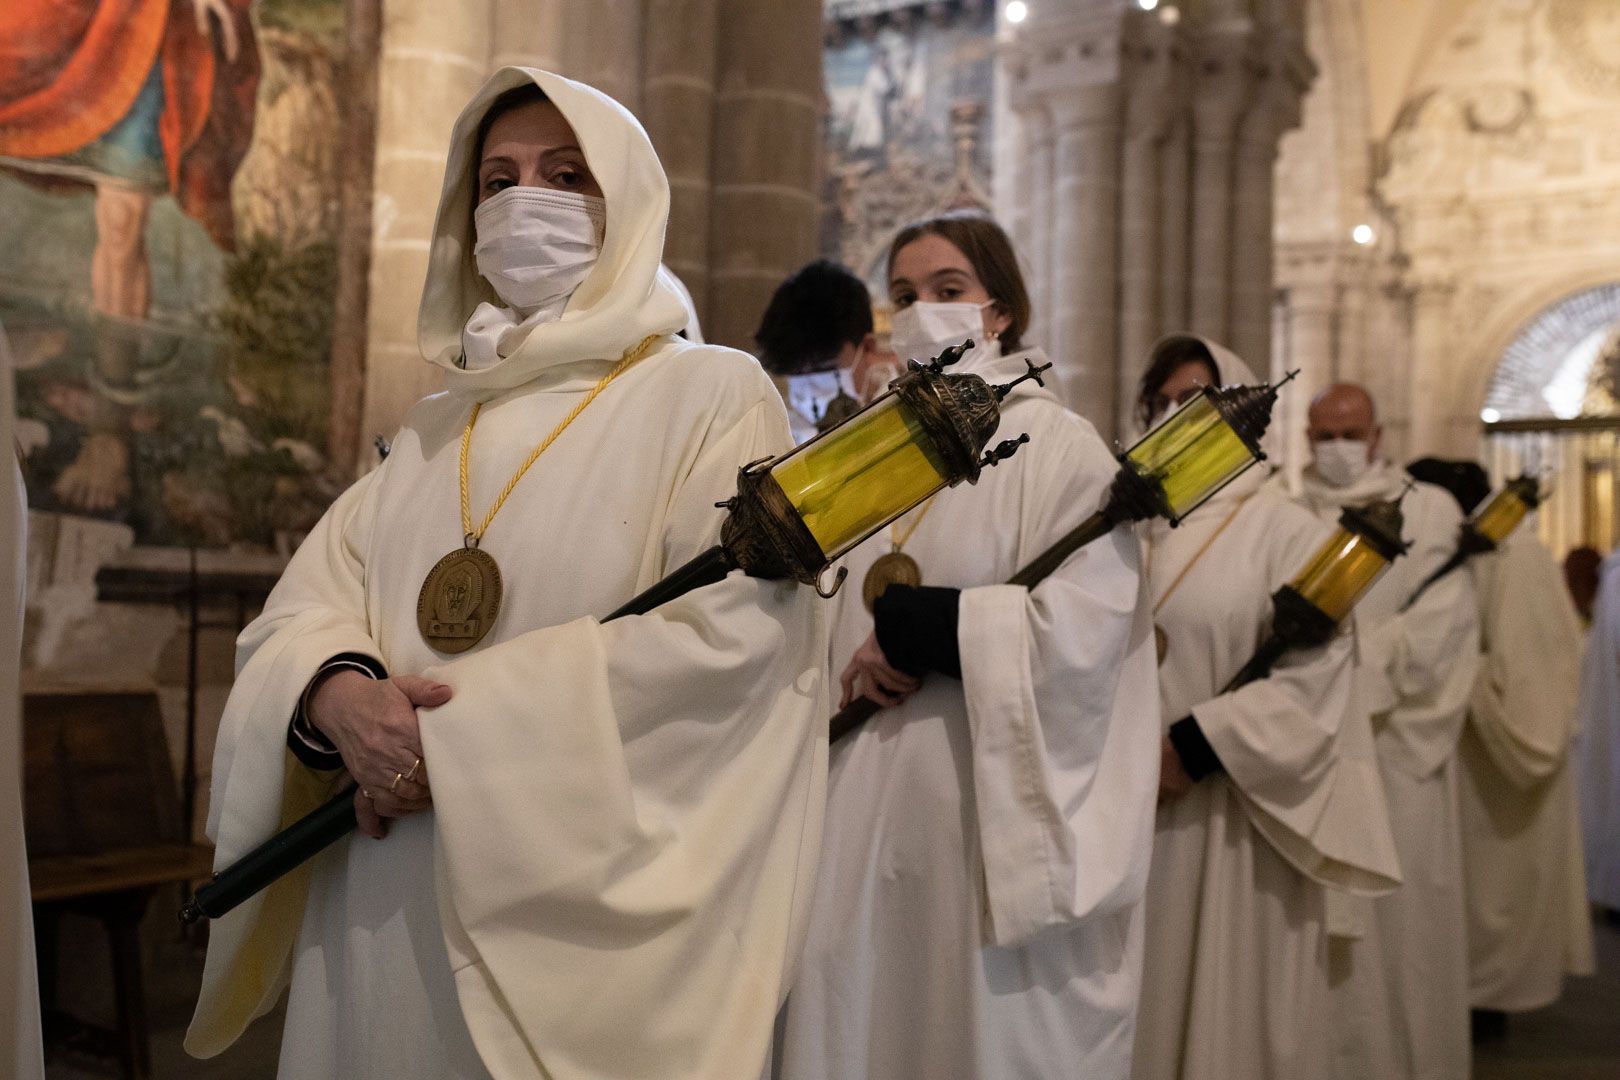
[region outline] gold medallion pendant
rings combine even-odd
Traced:
[[[922,577],[919,565],[912,557],[897,550],[881,556],[868,571],[863,579],[862,594],[864,604],[869,613],[873,611],[876,599],[892,585],[916,586],[921,584]]]
[[[499,569],[492,557],[476,547],[463,547],[447,554],[436,563],[425,579],[418,598],[417,617],[420,632],[431,647],[443,653],[458,654],[474,647],[488,634],[498,616],[502,594],[502,583]]]
[[[1167,634],[1161,625],[1154,624],[1154,634],[1158,667],[1162,667],[1167,655],[1169,643]]]

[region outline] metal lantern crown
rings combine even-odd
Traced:
[[[1164,516],[1173,526],[1266,455],[1260,447],[1280,387],[1295,376],[1296,371],[1275,385],[1205,388],[1120,456],[1122,464],[1149,488],[1142,495],[1153,503],[1152,511],[1139,516]]]
[[[983,449],[1001,422],[999,404],[1013,386],[1049,368],[1028,363],[1028,372],[1014,381],[994,387],[975,374],[945,373],[972,345],[971,341],[944,351],[926,365],[913,360],[883,395],[841,423],[774,460],[755,462],[741,471],[737,496],[724,505],[731,511],[722,529],[722,544],[736,565],[755,577],[789,577],[814,585],[825,567],[885,525],[944,487],[977,480],[981,470],[1011,456],[1028,437],[1004,441],[987,454]]]

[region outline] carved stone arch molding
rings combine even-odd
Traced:
[[[1519,337],[1540,318],[1558,309],[1560,305],[1608,285],[1620,292],[1620,273],[1613,262],[1594,260],[1591,264],[1569,269],[1517,289],[1502,298],[1496,309],[1497,313],[1482,326],[1471,346],[1460,351],[1458,359],[1466,359],[1458,368],[1458,387],[1463,400],[1471,405],[1474,414],[1489,403],[1491,389],[1508,351]]]

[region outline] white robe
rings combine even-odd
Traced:
[[[1613,911],[1620,911],[1620,551],[1604,559],[1582,673],[1578,749],[1580,768],[1578,781],[1589,899]]]
[[[1301,571],[1332,530],[1267,486],[1258,467],[1229,485],[1175,528],[1158,519],[1147,525],[1152,595],[1168,642],[1159,680],[1164,728],[1192,714],[1223,767],[1159,809],[1147,899],[1147,950],[1134,1073],[1137,1080],[1291,1080],[1324,1076],[1327,1063],[1327,934],[1323,885],[1371,896],[1390,891],[1399,876],[1367,717],[1351,711],[1352,639],[1347,631],[1318,648],[1286,654],[1269,677],[1225,695],[1219,692],[1267,637],[1272,617],[1271,594]],[[1225,384],[1254,381],[1236,357],[1209,342]]]
[[[1334,1064],[1331,1075],[1342,1080],[1465,1080],[1470,1070],[1466,925],[1455,775],[1456,746],[1479,664],[1478,619],[1472,579],[1466,571],[1453,572],[1430,589],[1409,612],[1399,610],[1421,581],[1455,551],[1462,514],[1453,497],[1441,488],[1420,483],[1403,499],[1404,536],[1412,545],[1359,602],[1354,614],[1358,648],[1357,693],[1373,717],[1377,753],[1403,878],[1400,890],[1371,902],[1364,934],[1330,941]],[[1401,496],[1405,474],[1382,462],[1351,489],[1333,489],[1306,471],[1303,498],[1325,521],[1335,520],[1344,506]]]
[[[0,793],[0,1018],[0,1074],[20,1080],[43,1078],[39,1001],[29,882],[24,843],[21,780],[23,762],[19,684],[19,670],[26,571],[26,495],[15,453],[12,359],[3,333],[0,329],[0,473],[0,534],[9,545],[0,567],[0,696]]]
[[[1115,1080],[1127,1076],[1142,952],[1141,896],[1149,857],[1158,732],[1152,639],[1141,598],[1137,542],[1122,528],[1081,551],[1033,591],[1000,584],[1101,504],[1116,466],[1092,427],[1026,383],[1005,405],[998,439],[1028,431],[1031,444],[977,482],[941,493],[904,548],[921,564],[925,583],[962,588],[959,633],[963,680],[933,674],[903,706],[883,711],[835,748],[829,783],[829,814],[805,957],[780,1025],[779,1080],[903,1080],[1071,1076]],[[891,549],[885,532],[850,553],[850,582],[837,602],[832,654],[838,672],[873,628],[857,587],[874,560]],[[979,373],[1000,382],[1024,370],[1018,356],[997,359]]]
[[[381,467],[341,497],[302,547],[239,647],[239,674],[219,732],[209,826],[223,866],[327,792],[321,777],[291,760],[283,744],[295,701],[321,663],[338,652],[364,652],[396,674],[423,672],[453,688],[450,704],[419,713],[434,810],[399,821],[381,843],[355,834],[214,925],[202,996],[186,1045],[194,1054],[218,1053],[292,982],[280,1072],[288,1078],[637,1080],[758,1076],[797,950],[817,851],[825,766],[825,619],[811,590],[734,575],[642,615],[603,624],[597,619],[712,543],[740,465],[788,447],[786,419],[774,386],[749,356],[668,338],[686,314],[657,273],[668,195],[645,135],[611,100],[557,77],[504,68],[459,120],[422,314],[424,352],[449,364],[450,391],[417,405]],[[565,111],[607,196],[609,237],[597,266],[560,320],[505,342],[499,363],[472,373],[454,369],[455,330],[479,292],[464,274],[468,144],[489,99],[532,79]],[[415,619],[419,585],[436,559],[461,544],[456,453],[473,398],[486,401],[471,445],[471,505],[487,508],[524,457],[630,345],[656,334],[667,335],[586,409],[519,483],[480,545],[502,566],[505,600],[488,639],[449,661],[424,644]]]
[[[1527,525],[1508,538],[1499,551],[1470,561],[1479,597],[1485,656],[1459,747],[1459,784],[1470,963],[1470,1001],[1474,1008],[1521,1012],[1551,1004],[1561,996],[1564,974],[1592,974],[1594,958],[1570,755],[1577,710],[1582,631],[1558,564]]]

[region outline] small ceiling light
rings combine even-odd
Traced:
[[[1495,423],[1501,419],[1499,411],[1493,408],[1488,407],[1481,409],[1480,416],[1482,421],[1486,423]]]
[[[1148,11],[1154,10],[1158,5],[1158,0],[1136,0],[1136,4],[1141,10]]]
[[[1004,15],[1007,22],[1011,24],[1018,24],[1023,22],[1028,14],[1028,7],[1024,0],[1011,0],[1005,5]]]
[[[1159,9],[1159,17],[1162,23],[1167,26],[1174,26],[1179,23],[1180,15],[1179,7],[1168,5]]]
[[[1363,246],[1371,245],[1375,238],[1375,232],[1370,225],[1363,223],[1355,226],[1351,232],[1351,237],[1356,244]]]

